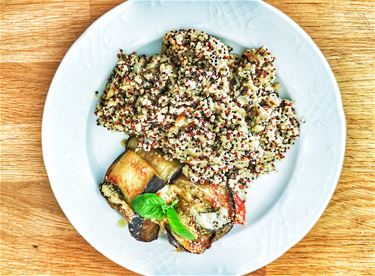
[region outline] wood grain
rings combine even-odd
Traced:
[[[89,275],[99,274],[112,275],[130,275],[134,274],[108,260],[89,245],[72,227],[60,209],[51,191],[42,158],[41,147],[41,121],[44,102],[50,82],[59,62],[72,43],[95,19],[122,1],[106,0],[8,0],[1,1],[0,97],[1,154],[0,217],[0,275],[59,275],[66,274]],[[341,91],[347,122],[347,145],[343,171],[335,194],[323,216],[308,235],[279,259],[253,274],[260,275],[375,275],[375,188],[375,76],[374,2],[370,0],[355,1],[343,0],[328,0],[324,1],[310,0],[270,0],[269,2],[287,14],[306,30],[326,56],[337,78]]]

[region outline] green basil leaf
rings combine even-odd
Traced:
[[[189,240],[193,240],[196,239],[195,235],[188,230],[182,223],[177,213],[174,208],[168,208],[167,211],[167,216],[169,224],[173,232],[180,236],[181,236]]]
[[[166,204],[164,200],[155,194],[153,193],[146,193],[137,196],[132,200],[131,205],[134,211],[144,218],[149,219],[155,219],[160,220],[164,218],[166,214],[165,208]]]

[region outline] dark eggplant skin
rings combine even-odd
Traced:
[[[133,218],[129,224],[128,228],[131,235],[136,239],[140,241],[146,242],[150,242],[157,239],[159,234],[160,226],[159,224],[152,221],[148,219],[143,218],[138,215],[134,215]]]
[[[159,224],[151,220],[142,218],[136,214],[125,200],[124,196],[121,191],[116,185],[107,182],[103,182],[105,183],[100,184],[99,189],[102,195],[107,201],[110,206],[121,214],[128,223],[129,232],[134,238],[140,241],[147,242],[153,241],[158,238],[160,228]]]
[[[228,193],[229,198],[230,196],[229,204],[231,205],[233,214],[232,214],[231,218],[232,222],[235,220],[236,214],[236,210],[235,197],[234,193],[231,188],[230,189],[228,182],[226,185],[226,189]]]
[[[169,183],[173,183],[178,177],[182,175],[182,168],[178,170],[170,177],[169,182]]]
[[[157,176],[155,175],[149,182],[146,187],[144,191],[144,193],[155,193],[166,185],[166,183],[161,179]]]

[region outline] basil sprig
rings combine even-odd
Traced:
[[[166,204],[164,200],[155,194],[151,193],[144,193],[146,194],[139,195],[134,198],[131,203],[133,210],[143,217],[143,218],[150,219],[155,219],[160,220],[164,218],[165,216],[166,208]]]
[[[131,204],[134,211],[144,218],[149,219],[155,219],[160,220],[166,217],[170,226],[172,231],[178,235],[190,240],[196,239],[195,235],[188,230],[182,223],[176,211],[173,206],[178,202],[175,201],[168,205],[166,203],[162,198],[153,193],[146,193],[137,196],[132,200]]]

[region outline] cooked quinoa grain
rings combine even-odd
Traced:
[[[160,149],[168,159],[176,159],[185,164],[182,172],[195,183],[227,184],[244,200],[247,185],[260,175],[275,170],[275,161],[284,158],[285,153],[295,142],[299,135],[299,123],[291,101],[280,98],[277,90],[279,85],[275,81],[276,73],[273,56],[266,48],[248,49],[240,56],[231,53],[232,48],[216,38],[200,31],[189,29],[168,32],[163,38],[162,55],[147,56],[119,52],[119,59],[96,109],[97,123],[111,130],[124,132],[139,139],[139,147],[147,151],[154,149]]]

